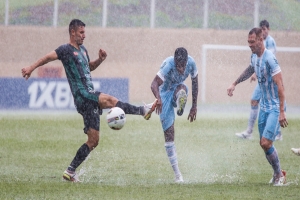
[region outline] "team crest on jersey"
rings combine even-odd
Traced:
[[[78,52],[74,52],[72,53],[76,56],[78,56]]]

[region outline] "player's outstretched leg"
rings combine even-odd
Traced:
[[[149,104],[145,104],[144,106],[135,106],[128,103],[122,102],[123,101],[118,101],[115,106],[121,108],[125,113],[126,114],[140,115],[144,116],[145,119],[148,120],[150,119],[152,113],[155,109],[157,104],[157,100],[156,98],[154,102]]]
[[[156,98],[155,101],[153,103],[147,104],[144,105],[144,119],[149,120],[153,111],[155,110],[157,103],[158,100]]]
[[[300,148],[291,148],[291,150],[295,155],[300,156]]]
[[[187,95],[185,90],[183,89],[181,89],[177,92],[176,96],[177,100],[176,102],[177,106],[177,115],[180,116],[183,114],[184,110],[187,100]]]

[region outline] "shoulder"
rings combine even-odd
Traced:
[[[56,55],[57,53],[58,59],[59,59],[61,60],[64,56],[69,54],[72,50],[69,44],[62,44],[64,45],[60,45],[56,50],[55,48]]]
[[[275,56],[272,52],[271,50],[267,49],[265,49],[265,53],[264,51],[265,56],[267,59],[272,58],[276,57]]]
[[[171,56],[167,58],[166,58],[163,62],[161,66],[161,68],[171,67],[174,66],[174,58],[175,57]]]
[[[188,56],[188,59],[187,66],[190,66],[192,68],[196,68],[197,67],[194,59],[192,58],[194,57]]]
[[[165,63],[172,64],[174,63],[174,57],[172,56],[168,57],[164,60]]]
[[[270,65],[275,67],[279,65],[277,60],[274,54],[270,50],[266,49],[264,55],[265,53],[264,57],[265,61]]]
[[[79,47],[85,51],[87,51],[87,49],[83,46],[85,45],[80,45]]]
[[[195,61],[194,58],[190,56],[188,56],[188,63],[193,63],[194,65]]]
[[[269,35],[268,36],[266,39],[267,39],[267,42],[275,43],[275,41],[273,37]]]
[[[69,44],[65,44],[61,45],[54,51],[59,52],[64,52],[70,49],[71,49]]]

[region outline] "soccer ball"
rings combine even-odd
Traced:
[[[120,130],[124,125],[126,121],[126,117],[124,112],[121,108],[117,107],[114,107],[110,109],[107,114],[107,122],[109,127],[114,130]]]

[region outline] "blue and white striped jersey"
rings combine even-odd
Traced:
[[[259,57],[255,54],[251,54],[251,66],[254,67],[254,68],[260,88],[261,91],[260,108],[261,109],[265,111],[269,111],[275,109],[279,109],[280,102],[279,99],[278,92],[278,88],[277,86],[272,79],[273,76],[281,72],[281,69],[275,56],[270,50],[266,49],[265,50],[261,57]]]
[[[276,44],[274,38],[269,35],[268,35],[266,39],[264,41],[265,48],[267,48],[269,50],[275,55],[276,51]]]

